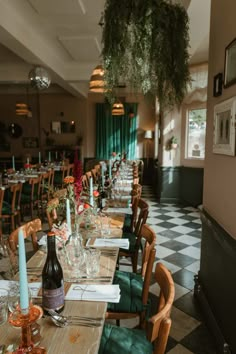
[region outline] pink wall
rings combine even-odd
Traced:
[[[208,111],[207,120],[206,153],[204,179],[204,198],[203,202],[205,210],[230,234],[236,239],[236,216],[235,212],[236,208],[236,157],[232,156],[213,154],[212,150],[213,138],[213,111],[215,105],[233,96],[236,96],[236,84],[223,90],[222,96],[217,97],[213,97],[213,79],[216,74],[224,72],[224,66],[225,48],[236,36],[236,23],[235,19],[236,5],[235,0],[221,1],[223,0],[212,0],[211,17],[210,46],[209,59],[208,94],[208,102],[207,107]]]

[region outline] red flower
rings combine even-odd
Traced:
[[[93,190],[93,195],[94,197],[98,197],[99,195],[99,193],[96,189],[94,192]]]
[[[25,163],[24,166],[25,169],[27,169],[31,168],[31,164]]]

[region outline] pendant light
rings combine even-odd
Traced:
[[[15,109],[16,115],[21,116],[27,116],[29,111],[28,106],[27,104],[23,103],[16,103],[16,111]]]
[[[92,73],[90,80],[89,89],[90,92],[99,93],[104,93],[104,70],[102,65],[97,65],[99,66],[96,66]]]
[[[117,116],[124,115],[124,106],[121,102],[120,100],[116,99],[116,100],[112,107],[112,115]]]

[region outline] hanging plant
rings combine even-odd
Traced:
[[[135,91],[141,90],[144,95],[148,95],[157,96],[162,107],[167,105],[180,104],[184,97],[190,80],[190,76],[188,62],[189,58],[188,49],[189,44],[188,23],[188,17],[184,7],[178,4],[173,4],[167,0],[106,0],[104,14],[103,37],[102,36],[103,46],[102,54],[104,63],[106,88],[105,95],[111,101],[112,93],[122,79]]]

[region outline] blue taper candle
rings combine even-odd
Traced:
[[[69,233],[71,235],[72,230],[71,227],[71,221],[70,206],[70,202],[68,198],[66,200],[66,220]]]
[[[23,314],[27,314],[29,310],[29,306],[28,285],[27,276],[26,259],[25,248],[24,237],[22,229],[20,229],[18,234],[19,254],[19,275],[20,295],[20,305],[21,311]]]

